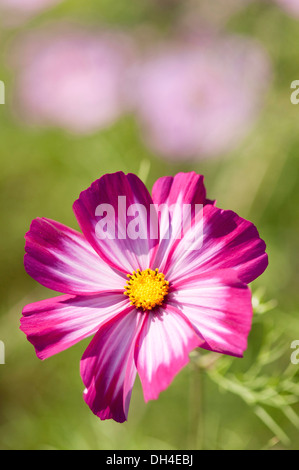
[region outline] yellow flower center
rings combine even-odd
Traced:
[[[169,282],[165,280],[165,277],[163,273],[159,273],[158,269],[154,270],[148,269],[143,271],[137,270],[137,271],[127,275],[128,279],[124,294],[128,296],[131,302],[131,305],[135,305],[137,308],[141,308],[144,310],[151,310],[157,306],[161,306],[165,297],[169,291]]]

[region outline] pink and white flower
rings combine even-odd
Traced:
[[[154,151],[169,160],[192,159],[217,156],[230,150],[238,145],[242,138],[246,136],[256,119],[262,106],[264,94],[268,87],[271,74],[270,62],[267,55],[261,46],[253,40],[242,37],[211,34],[192,34],[152,47],[142,60],[136,74],[132,95],[137,117],[140,123],[146,144]]]
[[[52,26],[25,35],[16,42],[13,52],[13,65],[16,77],[15,103],[17,112],[27,123],[39,126],[59,127],[76,134],[89,134],[110,126],[121,116],[126,107],[123,89],[126,82],[126,75],[134,53],[131,40],[125,33],[108,31],[92,31],[69,23]]]
[[[194,173],[180,173],[173,177],[162,177],[156,181],[151,195],[136,175],[119,172],[103,176],[81,193],[73,208],[83,234],[52,220],[42,218],[34,219],[26,236],[26,253],[24,262],[27,273],[48,288],[65,294],[25,306],[20,328],[34,346],[38,357],[45,359],[68,348],[84,338],[94,335],[81,360],[81,375],[85,386],[84,399],[93,412],[102,419],[112,418],[120,423],[126,420],[133,385],[138,372],[146,401],[157,398],[160,392],[168,387],[177,373],[189,362],[189,352],[198,347],[234,356],[241,357],[246,349],[252,318],[251,294],[247,285],[264,271],[268,262],[265,246],[254,225],[231,211],[218,209],[214,202],[207,199],[202,176]],[[142,218],[147,237],[125,237],[130,221],[118,209],[118,196],[125,197],[127,209],[133,204],[142,204],[149,212],[154,205],[159,223],[159,238],[151,237],[151,217]],[[194,214],[192,228],[203,222],[202,240],[195,238],[191,247],[186,241],[191,225],[186,226],[186,235],[178,238],[177,233],[188,222],[177,218],[177,212],[167,211],[171,205],[197,204],[202,209]],[[114,209],[119,237],[100,239],[96,237],[97,207],[102,204],[110,204]],[[171,224],[171,237],[164,237]]]

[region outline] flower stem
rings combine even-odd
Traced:
[[[203,391],[203,376],[201,367],[195,362],[191,362],[192,371],[190,389],[190,424],[189,441],[189,445],[190,449],[195,450],[203,450],[204,446],[204,417],[203,398],[204,400]]]

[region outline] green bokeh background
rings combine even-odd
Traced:
[[[299,364],[290,366],[291,342],[299,338],[298,286],[299,282],[298,240],[299,218],[299,106],[292,105],[290,99],[292,81],[299,78],[299,23],[274,5],[255,2],[230,20],[225,29],[259,39],[269,53],[274,71],[263,109],[253,129],[234,151],[217,159],[177,164],[163,162],[143,145],[133,116],[122,119],[109,129],[89,137],[73,137],[60,130],[44,130],[30,129],[16,121],[11,110],[14,75],[7,65],[7,47],[19,32],[39,26],[49,19],[76,18],[81,21],[121,27],[132,31],[143,26],[150,26],[167,35],[175,23],[181,7],[162,8],[149,0],[116,1],[106,0],[69,0],[16,30],[1,30],[0,78],[6,84],[6,106],[0,106],[0,221],[1,233],[0,294],[0,339],[5,343],[6,365],[0,365],[0,449],[223,449],[299,448],[298,429],[277,407],[271,415],[290,440],[284,442],[256,416],[252,408],[239,396],[224,390],[203,371],[199,374],[191,365],[185,368],[155,402],[144,403],[141,386],[137,378],[132,397],[128,422],[121,424],[110,421],[101,421],[91,413],[82,398],[83,386],[79,373],[79,361],[90,339],[44,362],[37,360],[33,348],[19,329],[22,306],[57,294],[39,285],[26,274],[23,267],[24,235],[35,216],[51,218],[78,229],[71,205],[82,190],[103,174],[120,170],[135,173],[145,178],[149,190],[158,177],[192,170],[204,174],[208,197],[217,199],[219,207],[232,210],[255,223],[268,248],[269,268],[252,286],[253,293],[262,286],[266,300],[275,300],[276,306],[252,329],[244,359],[236,359],[232,367],[242,370],[255,360],[255,353],[261,346],[265,321],[278,334],[285,347],[283,355],[267,367],[267,374],[275,380],[288,368],[292,368],[292,381],[296,386],[299,375]],[[294,402],[293,410],[299,413],[299,405]]]

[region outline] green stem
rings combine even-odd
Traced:
[[[203,450],[204,446],[204,424],[203,401],[204,398],[203,393],[203,378],[202,369],[195,363],[191,363],[192,368],[192,372],[190,388],[190,411],[190,422],[189,441],[189,445],[190,449],[195,450]]]

